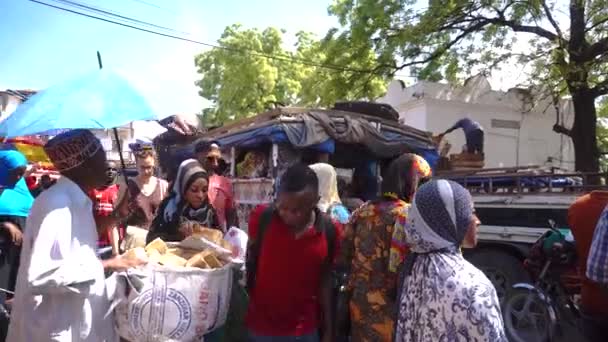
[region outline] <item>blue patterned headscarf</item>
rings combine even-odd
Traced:
[[[428,253],[447,248],[459,247],[462,242],[471,222],[473,214],[473,203],[470,193],[460,185],[452,181],[444,180],[435,180],[420,187],[416,193],[408,214],[408,223],[406,227],[406,234],[410,248],[415,253]]]
[[[28,188],[23,176],[16,184],[9,184],[9,172],[19,167],[23,167],[27,165],[27,161],[23,153],[13,150],[0,151],[0,215],[26,217],[28,216],[34,199]]]

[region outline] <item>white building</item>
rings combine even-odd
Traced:
[[[442,133],[463,117],[468,117],[480,123],[485,129],[485,168],[535,165],[560,167],[569,170],[574,170],[574,150],[570,138],[554,132],[552,128],[556,121],[558,114],[550,98],[543,98],[532,90],[513,88],[506,92],[492,90],[486,78],[480,75],[467,80],[463,86],[455,87],[446,84],[423,81],[407,88],[402,81],[392,81],[388,88],[387,94],[377,101],[391,105],[400,113],[400,122],[436,134]],[[559,121],[570,127],[574,118],[574,110],[570,100],[563,100],[559,105]],[[450,153],[459,153],[465,141],[462,129],[445,136],[452,146]]]

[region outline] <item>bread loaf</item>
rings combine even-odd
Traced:
[[[158,238],[157,238],[145,246],[145,251],[149,253],[152,250],[156,250],[162,255],[166,253],[168,249],[167,245],[165,243],[162,239]]]

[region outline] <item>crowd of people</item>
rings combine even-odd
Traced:
[[[506,341],[501,314],[495,290],[484,274],[463,258],[461,248],[475,247],[479,221],[475,215],[471,196],[461,185],[445,180],[431,180],[431,169],[424,159],[414,154],[405,154],[392,161],[383,174],[380,195],[370,200],[357,198],[340,190],[336,169],[327,163],[295,164],[282,173],[274,203],[260,206],[250,213],[248,228],[249,239],[246,278],[247,304],[242,317],[230,317],[224,326],[205,336],[205,341],[228,341],[228,331],[243,320],[248,341],[334,341],[345,335],[352,341]],[[145,261],[121,258],[119,242],[124,238],[126,225],[134,225],[147,230],[147,242],[159,237],[166,241],[180,241],[193,233],[193,223],[223,231],[239,225],[231,182],[220,172],[222,156],[218,143],[204,140],[196,144],[196,158],[184,160],[165,181],[155,176],[156,161],[153,150],[144,146],[134,151],[138,175],[124,183],[119,182],[116,165],[108,161],[99,140],[88,130],[73,130],[54,137],[46,144],[45,151],[62,177],[34,199],[23,178],[27,160],[17,151],[0,151],[1,172],[0,219],[6,238],[3,249],[2,287],[14,291],[8,341],[118,341],[113,324],[105,281],[106,272],[140,266]],[[335,269],[348,269],[348,310],[336,311]],[[114,257],[101,261],[95,251],[102,246],[112,246]],[[336,326],[340,314],[350,321],[347,332]]]

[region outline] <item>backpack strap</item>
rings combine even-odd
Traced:
[[[258,225],[258,232],[255,240],[248,248],[246,259],[246,288],[250,291],[255,285],[257,268],[257,264],[261,250],[262,242],[265,234],[269,227],[273,217],[275,209],[273,205],[269,205],[262,213]]]
[[[336,231],[334,223],[331,219],[329,213],[332,208],[331,205],[327,213],[322,213],[319,211],[317,211],[318,219],[317,223],[318,225],[318,229],[325,235],[327,246],[327,257],[330,261],[334,257],[336,236]]]

